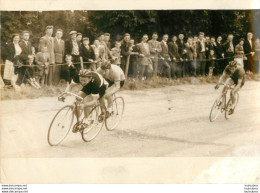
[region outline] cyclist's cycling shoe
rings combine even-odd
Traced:
[[[232,115],[234,113],[234,109],[231,108],[228,113],[230,115]]]

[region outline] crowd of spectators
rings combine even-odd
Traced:
[[[4,69],[1,75],[1,85],[8,82],[16,89],[20,89],[20,85],[29,84],[38,89],[46,85],[58,85],[61,79],[69,83],[75,75],[83,68],[95,71],[101,65],[102,61],[107,60],[121,67],[127,76],[133,80],[138,79],[144,80],[154,77],[166,77],[169,79],[178,79],[182,77],[197,76],[206,76],[211,77],[222,73],[225,67],[230,61],[235,60],[244,68],[247,73],[259,73],[260,51],[260,43],[259,39],[253,40],[253,33],[249,32],[246,39],[240,38],[239,42],[236,46],[233,41],[234,36],[230,33],[225,41],[219,35],[217,38],[208,36],[201,32],[196,36],[190,36],[186,37],[182,34],[170,36],[167,34],[162,35],[162,40],[158,41],[159,35],[154,31],[150,40],[147,34],[143,35],[141,41],[137,43],[131,38],[130,34],[125,33],[121,41],[111,42],[109,33],[105,33],[96,38],[90,46],[90,38],[76,31],[69,32],[69,39],[65,41],[62,38],[64,33],[62,29],[57,29],[53,38],[54,26],[46,26],[45,35],[40,38],[37,48],[31,45],[30,38],[30,31],[24,31],[20,34],[13,34],[11,42],[2,49]]]

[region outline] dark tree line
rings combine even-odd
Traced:
[[[113,41],[121,39],[124,33],[129,32],[135,40],[139,41],[144,33],[151,34],[156,31],[161,35],[165,33],[172,35],[177,35],[182,32],[186,37],[190,35],[196,35],[201,31],[205,32],[207,35],[216,36],[221,35],[225,38],[229,33],[233,33],[236,39],[235,40],[246,36],[247,32],[252,31],[256,37],[260,37],[260,10],[175,10],[146,10],[144,11],[60,11],[28,12],[25,11],[19,12],[1,12],[1,43],[10,41],[13,33],[28,30],[31,32],[31,41],[36,47],[40,37],[44,35],[45,27],[48,25],[53,25],[56,29],[60,28],[64,30],[64,39],[68,38],[68,33],[72,30],[76,30],[91,38],[91,43],[99,34],[106,32],[110,33]]]

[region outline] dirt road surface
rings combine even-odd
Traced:
[[[71,133],[59,146],[49,147],[47,140],[47,134],[49,125],[57,110],[64,105],[55,98],[43,98],[28,100],[10,100],[1,102],[1,159],[26,158],[148,158],[160,157],[169,158],[217,158],[197,170],[195,181],[216,182],[212,179],[204,178],[206,174],[218,171],[218,175],[223,175],[222,180],[229,177],[220,172],[221,168],[236,167],[231,159],[240,158],[237,167],[233,172],[244,170],[243,172],[248,174],[247,178],[254,182],[260,182],[260,176],[259,162],[260,154],[260,82],[246,82],[240,93],[240,100],[234,115],[231,119],[225,120],[223,113],[213,124],[209,120],[209,113],[214,100],[220,93],[221,89],[214,91],[214,85],[182,85],[157,89],[151,89],[143,91],[123,91],[118,94],[123,96],[126,104],[123,118],[116,130],[108,132],[104,127],[99,136],[89,143],[82,142],[80,134]],[[232,173],[233,180],[238,174]],[[249,159],[241,161],[243,157]],[[242,180],[240,177],[237,181]]]

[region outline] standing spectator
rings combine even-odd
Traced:
[[[186,63],[186,69],[183,70],[187,73],[185,74],[189,76],[193,74],[194,74],[194,70],[195,70],[193,67],[193,62],[196,48],[195,48],[193,44],[193,40],[192,37],[188,37],[187,43],[185,45],[187,53],[187,59],[188,61]]]
[[[256,61],[256,73],[259,73],[260,71],[260,40],[258,39],[256,39],[255,43],[255,47]]]
[[[56,66],[54,66],[54,72],[53,77],[54,83],[55,85],[59,83],[61,74],[61,68],[62,68],[61,64],[63,64],[64,60],[65,49],[65,45],[64,40],[61,39],[63,35],[63,30],[61,29],[57,29],[55,38],[54,39],[54,46],[55,62]]]
[[[214,49],[210,49],[209,54],[209,70],[208,77],[211,78],[213,74],[213,71],[215,67],[215,62],[216,58]]]
[[[18,77],[19,67],[21,67],[21,64],[19,60],[20,55],[22,52],[22,50],[19,44],[19,40],[20,40],[19,34],[14,34],[12,37],[12,42],[7,45],[6,50],[5,56],[6,56],[5,66],[3,79],[9,80],[11,81],[11,85],[13,86],[15,90],[19,90],[20,88],[16,83]]]
[[[68,34],[70,35],[70,39],[65,42],[65,54],[67,55],[71,55],[72,57],[72,61],[75,67],[77,72],[79,73],[80,69],[83,68],[82,60],[80,54],[80,45],[78,41],[77,40],[77,33],[76,31],[72,31]]]
[[[160,54],[160,55],[162,58],[162,75],[164,75],[164,71],[168,79],[169,78],[171,77],[171,68],[169,62],[170,64],[171,60],[169,53],[168,44],[167,45],[168,38],[168,34],[164,34],[161,42],[160,42],[162,50]]]
[[[224,67],[225,65],[223,60],[224,56],[224,50],[222,44],[222,37],[220,36],[218,36],[216,44],[216,56],[217,60],[215,66],[215,70],[216,74],[220,74],[224,71]]]
[[[84,37],[83,40],[83,44],[81,46],[81,54],[83,61],[83,65],[85,69],[91,69],[93,72],[96,68],[95,67],[94,59],[95,61],[95,54],[93,49],[89,44],[89,39],[88,37]]]
[[[148,43],[147,44],[148,39],[148,35],[146,34],[144,35],[143,35],[141,43],[137,44],[140,55],[140,62],[139,60],[141,67],[141,74],[142,80],[146,79],[144,78],[145,70],[147,70],[147,74],[146,78],[150,78],[153,71],[152,62],[150,58],[150,49]]]
[[[25,65],[28,61],[28,56],[31,55],[32,55],[32,46],[30,40],[29,42],[30,35],[29,31],[24,31],[22,32],[21,41],[20,40],[19,44],[22,50],[22,52],[19,58],[21,63]],[[26,67],[20,67],[19,70],[19,74],[17,82],[18,85],[20,85],[25,81],[23,81],[24,79]]]
[[[225,56],[227,59],[226,64],[227,64],[231,61],[233,61],[234,57],[234,50],[233,37],[235,37],[231,34],[229,34],[227,40],[223,45],[224,50],[225,54]]]
[[[110,52],[111,48],[110,37],[110,34],[109,33],[105,33],[104,36],[104,42],[105,42],[107,47]]]
[[[244,54],[244,47],[243,49],[244,42],[244,38],[241,38],[239,41],[239,45],[238,43],[235,47],[235,55],[234,60],[236,60],[238,64],[238,66],[242,67],[243,69],[244,67],[244,65],[243,60],[245,55]]]
[[[50,56],[50,65],[54,65],[55,63],[54,46],[54,38],[52,37],[53,31],[53,26],[48,26],[46,27],[45,36],[41,37],[39,43],[38,50],[40,51],[42,47],[45,47],[46,45],[49,54]],[[52,85],[53,81],[53,77],[54,73],[53,74],[54,68],[54,66],[49,66],[48,79],[47,83],[48,85]]]
[[[158,72],[158,58],[159,54],[162,50],[160,43],[157,41],[158,37],[158,35],[155,31],[152,36],[152,39],[148,41],[149,49],[150,49],[151,59],[153,66],[153,76],[157,76]]]
[[[244,64],[245,70],[246,71],[254,72],[255,71],[253,61],[253,57],[255,53],[255,47],[253,39],[253,33],[249,32],[247,35],[247,39],[244,43],[244,51],[247,58],[247,61],[245,61],[245,66]]]
[[[187,62],[186,63],[187,55],[187,51],[185,47],[184,36],[183,34],[179,34],[178,38],[179,36],[179,39],[177,41],[179,48],[179,54],[182,59],[182,61],[180,61],[181,67],[181,73],[184,77],[185,76],[187,67],[186,68]]]
[[[179,48],[177,42],[177,36],[173,36],[172,39],[172,41],[168,44],[169,50],[169,55],[171,59],[170,65],[171,69],[171,77],[173,78],[177,77],[175,78],[180,78],[181,76],[181,65],[180,61]]]
[[[124,73],[125,73],[126,64],[127,62],[127,58],[129,55],[129,58],[132,50],[132,48],[130,44],[130,34],[126,33],[125,32],[124,37],[121,43],[121,57],[122,55],[121,62],[121,66],[120,66]]]
[[[210,58],[209,60],[210,52],[210,36],[206,36],[205,38],[206,52],[205,51],[206,57],[206,68],[205,73],[208,73],[208,71],[210,64]]]
[[[108,37],[103,34],[101,36],[100,34],[99,41],[100,41],[100,45],[104,47],[105,54],[105,58],[107,61],[110,57],[110,59],[114,59],[109,48],[108,47],[106,41],[105,43],[105,39]]]
[[[199,74],[203,76],[205,75],[206,59],[206,46],[204,38],[204,33],[202,32],[199,33],[199,38],[197,44],[197,52],[199,60]]]
[[[196,36],[195,35],[192,41],[192,42],[194,49],[194,59],[192,64],[193,74],[195,77],[198,73],[199,66],[198,57],[197,51],[198,47],[197,43],[198,41],[198,37]]]
[[[38,75],[37,80],[40,84],[42,86],[47,83],[48,74],[49,72],[50,56],[48,52],[48,48],[46,46],[42,46],[41,49],[41,51],[36,54],[35,63],[36,61],[38,71]]]
[[[137,68],[139,67],[138,62],[139,55],[138,51],[138,47],[135,44],[135,43],[134,39],[130,39],[130,47],[132,51],[130,57],[129,72],[129,74],[133,77],[131,78],[136,78],[138,74],[139,69]]]
[[[112,48],[111,52],[113,57],[115,58],[113,63],[118,66],[120,67],[121,61],[121,51],[120,46],[121,48],[121,43],[119,42],[115,42],[115,46],[116,47]]]
[[[82,36],[83,38],[82,33],[77,32],[77,34],[76,39],[80,46],[82,45]]]
[[[97,39],[96,39],[93,44],[94,45],[91,45],[92,48],[94,52],[95,56],[95,66],[94,64],[92,68],[94,69],[94,71],[101,66],[101,62],[105,60],[106,60],[105,55],[105,50],[104,46],[100,45],[100,41]]]

